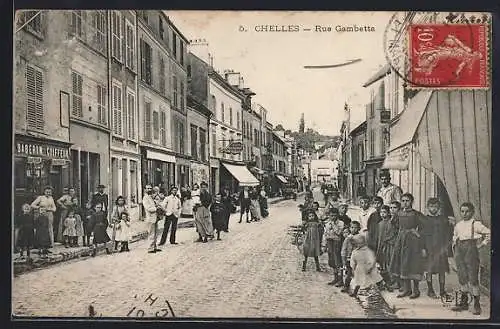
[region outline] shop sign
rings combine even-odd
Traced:
[[[43,157],[57,159],[69,159],[69,149],[67,148],[37,143],[20,142],[16,142],[16,155],[22,155],[30,157]]]
[[[223,148],[221,150],[222,153],[236,154],[240,154],[241,153],[243,149],[243,145],[242,142],[238,141],[233,141],[235,142],[231,142],[230,144]]]
[[[27,157],[27,163],[30,164],[38,164],[42,163],[42,158],[38,157]]]
[[[52,166],[65,166],[67,163],[66,159],[52,159],[51,164],[52,162]]]
[[[390,152],[387,154],[382,167],[384,169],[391,169],[404,170],[408,169],[409,164],[410,144]]]

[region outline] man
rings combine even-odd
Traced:
[[[152,186],[148,184],[145,188],[145,194],[143,198],[142,202],[145,212],[145,222],[149,224],[149,235],[150,245],[148,249],[148,253],[155,253],[162,250],[157,248],[158,225],[157,210],[157,206],[152,196],[153,191]]]
[[[102,210],[107,216],[108,212],[108,195],[104,193],[105,186],[101,184],[99,184],[97,188],[97,192],[92,196],[91,201],[91,205],[94,210],[97,204],[101,204],[102,206]]]
[[[165,244],[168,233],[170,226],[172,226],[170,237],[170,244],[179,244],[175,241],[176,239],[176,234],[178,219],[180,217],[181,209],[181,202],[177,195],[178,190],[175,186],[170,189],[170,193],[163,201],[160,205],[165,213],[165,218],[164,229],[159,244],[160,246]]]
[[[400,201],[401,197],[403,193],[400,187],[391,183],[391,177],[389,171],[382,171],[379,176],[381,181],[382,186],[377,193],[377,196],[382,197],[384,205],[390,206],[391,202],[396,201]]]
[[[248,216],[251,202],[250,197],[250,193],[247,186],[245,186],[240,192],[239,196],[240,212],[240,218],[239,223],[241,223],[242,222],[243,214],[246,213],[246,222],[250,224],[249,218]]]

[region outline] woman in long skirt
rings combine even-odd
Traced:
[[[304,272],[306,269],[308,257],[313,257],[315,261],[317,271],[321,271],[319,262],[319,258],[321,251],[321,245],[319,227],[321,225],[320,221],[314,211],[309,210],[305,216],[306,220],[302,223],[305,229],[305,234],[303,246],[303,251],[304,259],[302,269]]]
[[[206,243],[209,237],[213,236],[213,231],[214,231],[212,223],[211,216],[209,209],[200,204],[195,207],[194,211],[195,215],[195,224],[199,237],[198,241]]]
[[[253,221],[259,221],[261,218],[260,206],[259,201],[259,195],[255,188],[254,188],[251,194],[251,199],[250,210],[251,216]]]

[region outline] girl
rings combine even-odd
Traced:
[[[72,199],[73,206],[74,212],[75,210],[76,228],[76,237],[74,243],[74,244],[77,248],[79,245],[79,239],[81,236],[83,241],[84,239],[84,230],[82,216],[82,211],[80,206],[79,205],[79,201],[76,197]]]
[[[214,203],[210,206],[210,210],[212,221],[213,226],[217,233],[217,240],[221,240],[220,237],[220,232],[224,230],[225,228],[225,224],[226,212],[228,211],[222,203],[221,200],[221,194],[217,194],[215,197]]]
[[[120,252],[129,251],[130,251],[128,247],[128,241],[129,243],[131,233],[130,228],[130,221],[128,212],[121,212],[120,216],[120,220],[116,227],[116,235],[115,237],[116,241],[120,242],[121,245]]]
[[[30,249],[34,244],[34,221],[33,216],[31,213],[31,209],[30,205],[26,203],[22,205],[22,212],[17,218],[17,225],[19,229],[18,236],[18,245],[20,249],[20,255],[23,259],[23,251],[26,250],[27,260],[30,260]]]
[[[112,234],[111,238],[114,242],[114,250],[116,251],[118,248],[119,241],[116,240],[116,226],[120,223],[121,219],[121,213],[126,212],[128,212],[128,208],[126,205],[126,201],[124,197],[122,196],[118,196],[115,202],[115,204],[112,211],[111,219],[110,228],[112,228]],[[159,187],[158,190],[159,192]]]
[[[376,262],[375,255],[371,249],[367,246],[365,234],[357,234],[352,239],[354,249],[351,256],[350,263],[353,273],[353,278],[355,287],[353,291],[350,295],[352,297],[356,297],[359,290],[368,288],[382,280],[382,278],[378,272],[376,266]]]
[[[344,227],[344,223],[339,218],[339,213],[337,208],[331,208],[324,229],[323,240],[323,244],[326,248],[328,253],[328,264],[333,270],[333,280],[327,284],[330,285],[335,285],[339,287],[343,284],[343,277],[341,269],[342,267],[341,253],[342,243],[342,235]]]
[[[49,217],[45,208],[40,206],[39,210],[39,214],[35,220],[35,243],[39,250],[38,253],[40,255],[44,258],[48,255],[48,250],[51,246],[51,239],[49,221]]]
[[[317,272],[321,271],[319,262],[319,258],[321,250],[321,246],[319,226],[321,225],[320,221],[317,216],[312,209],[306,211],[306,216],[305,214],[306,221],[302,222],[305,230],[305,236],[303,246],[304,261],[303,262],[302,271],[306,271],[308,257],[314,257]]]
[[[106,217],[106,213],[104,212],[101,204],[96,204],[95,208],[95,212],[93,215],[94,218],[92,219],[94,223],[93,232],[94,236],[93,241],[94,248],[93,249],[92,256],[95,257],[97,252],[97,246],[101,243],[105,245],[106,253],[109,254],[111,253],[107,244],[111,240],[106,230],[108,226],[108,221]]]
[[[480,263],[479,254],[479,248],[487,245],[490,240],[490,230],[479,221],[473,217],[475,209],[472,203],[466,202],[460,206],[460,212],[462,219],[455,226],[454,230],[452,247],[457,268],[457,272],[460,286],[460,297],[459,304],[452,310],[461,311],[468,309],[468,298],[467,291],[470,289],[473,296],[473,314],[478,316],[481,312],[479,298],[480,294],[479,285],[479,267]]]
[[[344,239],[342,246],[341,253],[342,263],[344,268],[345,274],[345,280],[343,288],[342,287],[341,292],[348,293],[353,275],[352,269],[350,265],[350,261],[353,249],[354,249],[353,242],[352,243],[353,236],[357,235],[360,231],[361,227],[360,223],[356,221],[352,221],[349,229],[349,233]]]
[[[381,275],[384,279],[386,289],[390,292],[392,292],[392,278],[389,272],[389,267],[392,254],[394,249],[394,245],[398,232],[398,228],[392,220],[390,213],[390,207],[386,205],[383,205],[380,210],[380,216],[382,220],[378,224],[377,230],[376,251],[376,259],[380,266]]]
[[[93,220],[94,218],[94,211],[91,206],[90,202],[89,201],[86,205],[86,210],[82,218],[82,223],[84,232],[83,237],[83,245],[86,246],[90,246],[90,238],[91,236],[93,231],[93,227],[95,223]]]
[[[75,246],[74,243],[76,236],[76,222],[75,213],[74,209],[71,207],[69,208],[68,209],[67,216],[64,220],[64,228],[63,235],[65,242],[65,246],[66,248]]]

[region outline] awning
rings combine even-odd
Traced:
[[[429,101],[432,95],[433,91],[420,91],[411,99],[407,107],[401,115],[397,123],[391,128],[390,139],[390,144],[382,169],[393,169],[404,170],[408,169],[409,159],[409,144],[412,142],[418,126],[428,106]]]
[[[260,184],[259,180],[247,169],[245,165],[235,165],[224,163],[223,162],[224,167],[228,170],[235,179],[238,180],[240,186],[255,186]]]
[[[256,173],[261,175],[265,174],[265,171],[264,171],[257,167],[252,167],[251,169],[256,172]]]
[[[176,160],[175,156],[170,155],[162,153],[156,152],[149,150],[148,149],[146,155],[148,159],[158,160],[160,161],[174,163],[176,162]]]
[[[283,176],[282,175],[278,175],[278,173],[276,176],[281,182],[286,184],[287,183],[288,183],[287,179]]]

